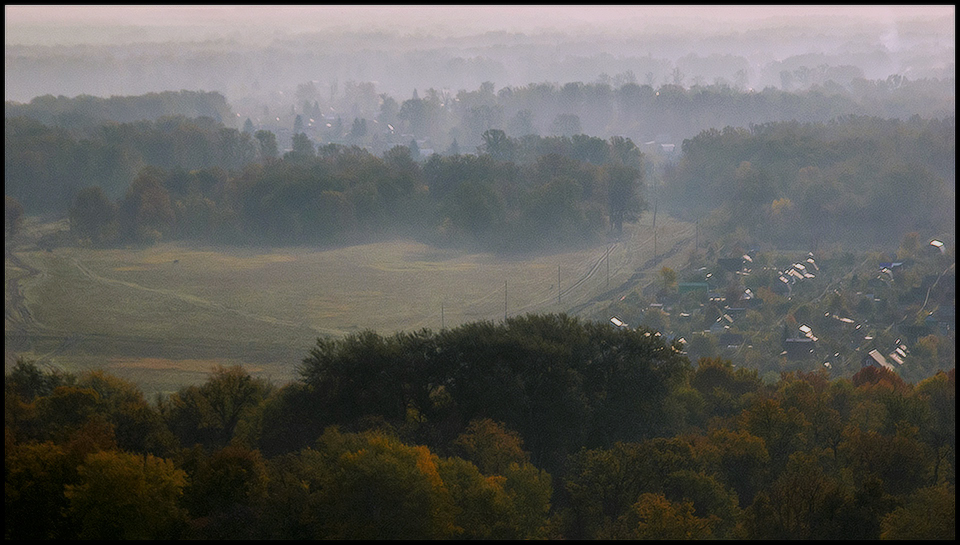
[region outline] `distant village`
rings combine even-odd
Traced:
[[[889,261],[881,254],[873,254],[853,264],[853,254],[819,259],[811,251],[785,264],[783,255],[773,258],[755,250],[721,258],[679,274],[684,280],[671,283],[672,270],[663,271],[639,293],[630,293],[609,306],[610,322],[619,327],[649,326],[663,332],[668,339],[679,341],[693,362],[702,357],[719,357],[757,368],[772,381],[781,371],[826,369],[833,375],[850,375],[867,366],[881,367],[912,379],[935,373],[939,363],[955,357],[956,274],[955,260],[941,240],[932,239],[911,255]]]

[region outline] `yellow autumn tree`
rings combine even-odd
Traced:
[[[69,504],[68,513],[78,526],[80,539],[168,539],[176,537],[176,532],[183,526],[186,516],[178,503],[187,479],[185,472],[175,468],[172,461],[154,456],[114,451],[99,451],[89,455],[78,469],[78,484],[65,486],[65,494]]]
[[[671,501],[661,494],[645,493],[640,495],[638,501],[625,513],[618,518],[611,535],[602,537],[613,539],[653,539],[660,540],[673,539],[678,540],[709,539],[713,537],[712,528],[714,520],[695,516],[693,503],[688,501],[678,503]]]

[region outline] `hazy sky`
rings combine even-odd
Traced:
[[[665,24],[682,26],[701,23],[704,29],[717,28],[719,21],[738,26],[773,25],[785,17],[825,18],[837,24],[871,21],[885,23],[906,19],[955,18],[955,6],[861,5],[800,5],[738,5],[720,6],[706,5],[628,6],[623,5],[553,6],[472,5],[304,6],[215,5],[211,6],[90,6],[6,5],[5,9],[6,43],[23,43],[31,39],[26,30],[36,31],[51,27],[59,28],[61,43],[76,42],[81,34],[73,35],[63,27],[82,25],[158,28],[175,26],[192,28],[198,37],[208,37],[227,29],[243,28],[270,31],[294,32],[332,28],[406,31],[436,34],[478,32],[498,30],[525,32],[552,30],[655,29]]]

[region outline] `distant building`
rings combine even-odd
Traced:
[[[792,360],[797,359],[802,359],[810,356],[814,353],[815,342],[812,338],[789,338],[784,340],[783,346],[786,352],[787,358]]]
[[[740,346],[744,343],[745,339],[742,334],[726,333],[722,333],[719,337],[718,341],[720,346],[730,348],[736,348]]]
[[[739,271],[743,268],[744,262],[743,256],[736,258],[722,258],[717,260],[717,264],[723,269],[729,272],[735,272]]]
[[[861,368],[870,366],[887,369],[895,372],[896,368],[890,363],[887,360],[878,350],[875,349],[870,351],[867,355],[862,358],[861,363]]]
[[[742,318],[745,315],[746,309],[745,307],[736,307],[724,306],[724,313],[730,315],[734,320]]]
[[[702,292],[702,297],[706,298],[709,291],[709,285],[705,282],[680,282],[678,285],[678,295],[682,296],[687,293],[694,292]]]

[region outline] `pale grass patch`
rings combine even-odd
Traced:
[[[237,364],[235,360],[219,358],[215,359],[182,359],[178,360],[154,357],[133,358],[127,357],[112,357],[107,360],[106,369],[116,369],[120,368],[129,369],[170,370],[194,372],[209,372],[218,365],[228,367]],[[245,365],[244,369],[251,373],[261,372],[264,368],[253,366]]]

